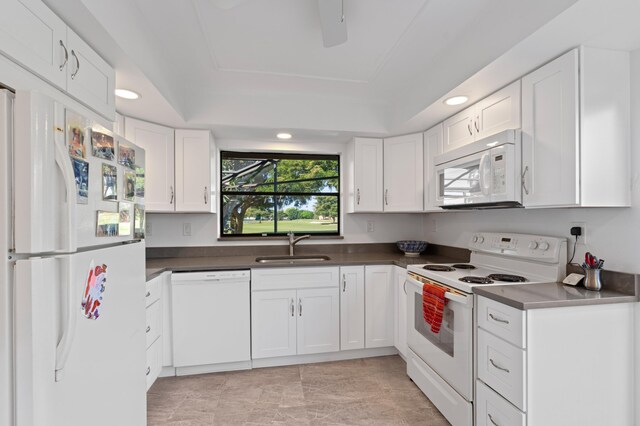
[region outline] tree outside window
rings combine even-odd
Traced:
[[[289,232],[330,235],[339,235],[340,228],[339,219],[339,156],[335,155],[265,154],[229,152],[221,152],[221,232],[223,236],[264,236],[285,234]]]

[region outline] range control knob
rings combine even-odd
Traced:
[[[472,239],[473,244],[474,243],[477,243],[478,241],[478,236],[476,236],[474,235]]]
[[[538,243],[536,241],[532,241],[533,242],[530,242],[528,247],[530,248],[528,249],[534,250],[538,248]]]
[[[545,251],[549,249],[549,247],[550,247],[548,242],[541,242],[539,245],[539,249],[543,251]]]
[[[478,243],[481,244],[484,242],[484,237],[482,236],[478,236]]]

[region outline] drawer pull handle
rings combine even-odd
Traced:
[[[294,317],[294,300],[295,299],[291,298],[290,306],[291,316]]]
[[[146,373],[147,377],[150,373],[151,369],[150,367],[147,367]]]
[[[151,331],[151,327],[149,326],[147,326],[146,331],[146,333],[149,333]]]
[[[499,426],[499,424],[494,421],[492,416],[490,415],[492,414],[488,414],[489,419],[492,424],[496,426]]]
[[[151,296],[151,292],[149,291],[147,291],[145,297],[150,297]]]
[[[510,373],[510,370],[506,368],[500,366],[495,363],[493,359],[489,359],[490,363],[497,369],[498,369],[507,373]]]
[[[301,318],[302,314],[302,301],[300,297],[299,299],[299,315]]]
[[[343,292],[346,292],[346,274],[343,274]]]
[[[489,316],[489,317],[495,321],[507,324],[511,323],[507,320],[503,319],[499,317],[497,317],[490,313]]]

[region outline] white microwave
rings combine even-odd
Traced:
[[[474,209],[522,207],[521,170],[521,130],[506,130],[497,134],[434,157],[434,163],[436,174],[437,205],[444,209]]]

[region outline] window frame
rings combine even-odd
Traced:
[[[342,186],[342,167],[340,154],[319,154],[297,153],[263,152],[247,152],[227,150],[220,150],[219,155],[219,208],[219,238],[226,239],[266,239],[285,236],[288,234],[277,231],[277,207],[274,202],[274,228],[277,232],[240,234],[224,234],[224,195],[245,195],[257,194],[272,197],[282,196],[335,197],[337,201],[337,230],[329,232],[302,232],[298,233],[327,238],[341,238],[342,234],[341,190]],[[287,159],[294,160],[326,160],[337,161],[337,177],[328,179],[337,179],[337,192],[328,193],[324,192],[269,192],[223,191],[223,160],[233,158],[277,160]],[[320,180],[329,178],[316,178]],[[307,181],[312,179],[303,179]]]

